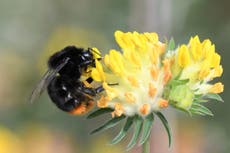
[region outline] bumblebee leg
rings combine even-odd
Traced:
[[[96,94],[100,93],[100,92],[104,91],[104,88],[101,86],[97,87],[95,90]]]
[[[93,81],[92,77],[88,77],[87,79],[83,81],[84,85],[89,88],[91,88],[91,84]]]
[[[112,86],[117,85],[119,85],[119,83],[108,83],[108,85]]]
[[[90,77],[85,80],[85,81],[89,83],[90,85],[93,81],[92,77]]]
[[[101,92],[104,91],[104,88],[101,86],[97,87],[95,90],[96,94]],[[115,83],[111,84],[107,84],[113,86],[114,85],[118,85],[118,83]]]

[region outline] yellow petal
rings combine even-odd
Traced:
[[[110,67],[113,71],[115,73],[121,76],[125,75],[124,74],[124,66],[123,59],[121,53],[115,50],[110,50],[109,59],[109,63]]]
[[[222,65],[220,65],[214,68],[214,75],[212,76],[213,78],[218,77],[220,77],[222,75],[223,71]]]
[[[190,64],[190,57],[189,53],[188,48],[186,45],[182,45],[179,49],[178,58],[178,63],[180,67],[184,68],[185,67],[189,64]]]
[[[218,53],[214,53],[214,55],[212,57],[211,61],[211,65],[209,66],[214,67],[215,67],[219,66],[221,58],[219,54]]]
[[[200,60],[200,59],[202,56],[202,45],[201,44],[198,36],[194,36],[196,37],[190,39],[190,44],[189,42],[191,50],[191,51],[193,58],[195,61]]]
[[[142,115],[147,115],[149,113],[150,109],[150,108],[149,104],[143,104],[140,109],[141,110],[139,110]]]
[[[217,82],[219,83],[215,83],[210,89],[209,92],[212,93],[219,93],[223,92],[224,88],[224,86],[221,82]]]
[[[98,60],[95,60],[95,62],[96,68],[93,68],[91,74],[92,78],[96,81],[104,81],[105,79],[105,74],[103,70],[103,68],[101,64]]]
[[[209,75],[210,71],[210,69],[208,61],[206,60],[207,61],[203,61],[203,63],[201,65],[200,71],[198,73],[198,79],[201,80],[202,80]]]

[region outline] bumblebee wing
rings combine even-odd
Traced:
[[[54,79],[57,74],[67,63],[69,59],[68,57],[67,59],[65,59],[63,63],[62,63],[55,69],[48,69],[46,73],[42,76],[42,78],[32,92],[32,93],[29,100],[31,104],[37,97],[39,97],[42,93],[47,87],[50,82]]]

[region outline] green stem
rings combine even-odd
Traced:
[[[148,138],[142,146],[142,153],[150,153],[150,137],[148,137]]]

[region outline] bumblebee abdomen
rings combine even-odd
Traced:
[[[50,83],[47,88],[48,92],[49,95],[53,103],[59,108],[64,111],[70,112],[72,114],[82,114],[79,112],[85,112],[91,108],[92,108],[93,101],[93,97],[84,92],[85,91],[85,88],[83,87],[83,83],[80,82],[75,80],[70,80],[72,79],[61,76],[56,76]]]

